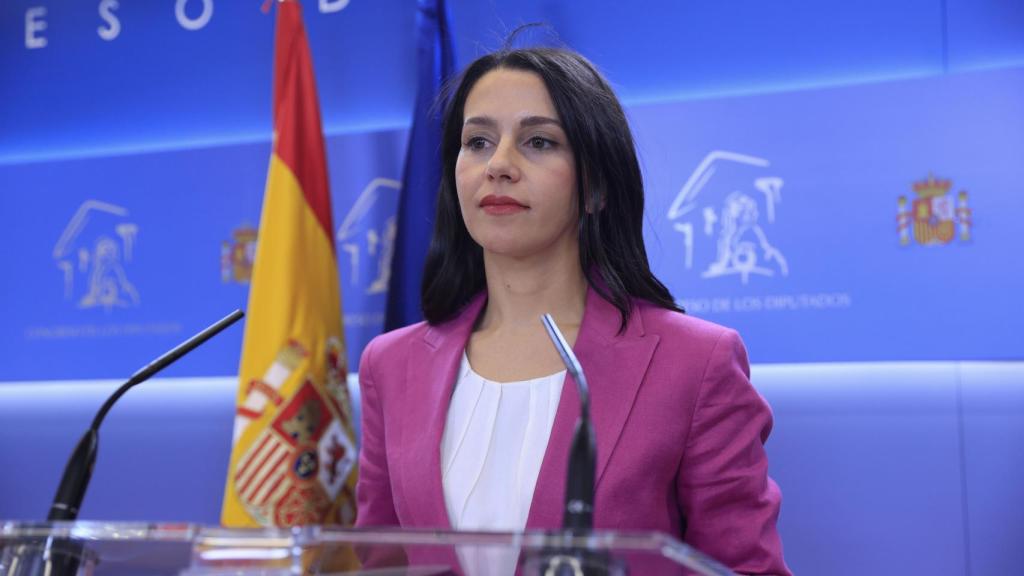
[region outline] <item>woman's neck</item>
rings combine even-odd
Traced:
[[[564,254],[558,258],[546,258],[541,261],[525,261],[486,253],[484,259],[488,297],[487,307],[480,319],[477,329],[487,331],[541,327],[540,319],[543,314],[550,313],[558,324],[578,327],[582,319],[587,291],[587,282],[579,263],[578,252]]]

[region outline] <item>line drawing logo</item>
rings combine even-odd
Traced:
[[[349,257],[349,284],[362,288],[367,295],[386,293],[391,273],[391,262],[394,252],[397,229],[397,212],[401,181],[380,177],[374,179],[364,188],[338,228],[336,238],[342,251]]]
[[[134,246],[139,229],[137,224],[128,220],[128,212],[126,208],[98,200],[89,199],[83,203],[69,221],[54,248],[53,255],[58,267],[63,273],[64,299],[75,303],[78,308],[87,309],[101,307],[108,311],[116,307],[137,307],[140,303],[140,296],[135,286],[128,278],[124,265],[132,263]]]
[[[688,269],[699,268],[702,279],[736,276],[746,285],[752,275],[769,276],[788,276],[789,266],[783,252],[769,240],[768,232],[775,223],[777,207],[782,201],[781,190],[785,180],[765,170],[771,165],[766,159],[741,153],[715,149],[705,156],[688,178],[670,207],[667,216],[674,229],[684,237],[684,267]]]

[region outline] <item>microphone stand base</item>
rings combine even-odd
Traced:
[[[524,552],[521,561],[521,575],[526,576],[627,576],[629,572],[625,563],[613,557],[609,552],[583,549],[546,549],[539,552]]]

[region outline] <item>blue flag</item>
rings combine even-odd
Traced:
[[[385,330],[390,330],[423,320],[420,305],[420,290],[423,267],[432,232],[436,200],[441,177],[441,161],[440,156],[443,104],[438,99],[442,86],[454,74],[454,60],[447,20],[445,0],[419,0],[417,18],[418,84],[414,117],[408,144],[398,211],[394,255],[392,259],[385,324]]]

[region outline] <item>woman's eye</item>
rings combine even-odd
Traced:
[[[471,137],[465,141],[464,146],[465,147],[472,150],[480,150],[486,147],[486,140],[481,137]]]
[[[528,147],[535,149],[544,149],[552,147],[555,143],[549,139],[538,136],[534,136],[528,140]]]

